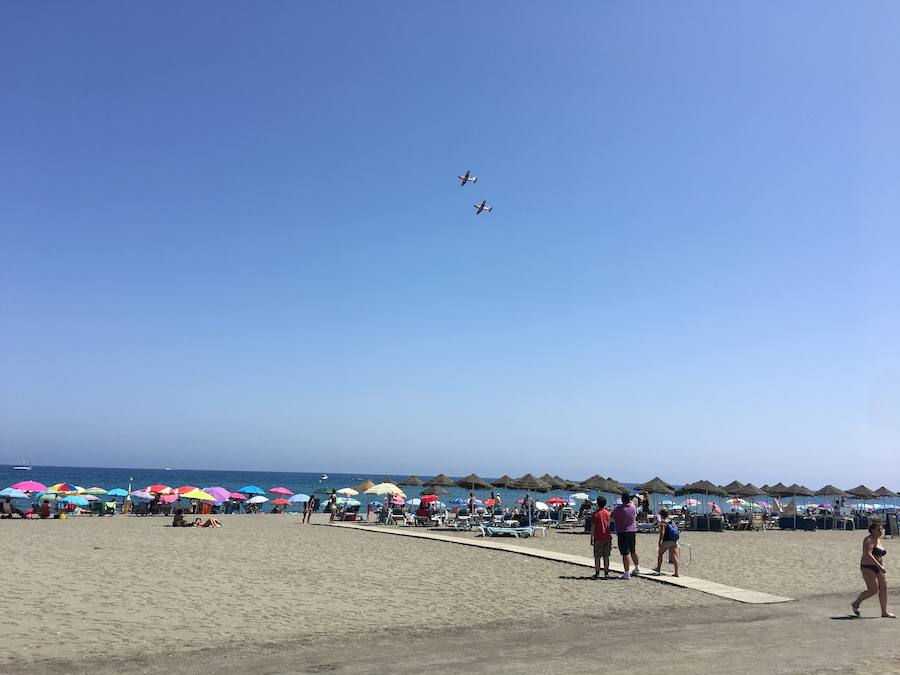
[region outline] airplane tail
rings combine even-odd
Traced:
[[[489,212],[493,211],[491,206],[486,206],[484,210],[485,210]]]
[[[476,183],[477,183],[478,178],[476,177],[475,176],[472,180],[473,184]]]

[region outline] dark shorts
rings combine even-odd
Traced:
[[[617,533],[617,540],[618,548],[622,556],[629,555],[635,552],[636,540],[636,532],[623,532],[621,533]]]
[[[861,569],[868,569],[878,574],[882,573],[882,570],[878,567],[874,565],[862,564],[861,565]]]
[[[611,539],[610,541],[595,541],[593,544],[593,552],[595,558],[605,557],[609,557],[611,553],[612,545]]]

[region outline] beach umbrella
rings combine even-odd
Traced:
[[[299,503],[308,502],[311,498],[307,495],[302,493],[298,493],[293,495],[289,498],[289,502],[294,503]]]
[[[689,498],[685,500],[684,499],[683,506],[695,506],[699,504],[698,500],[694,498]]]
[[[148,492],[144,490],[135,490],[130,493],[130,497],[135,497],[139,499],[152,500],[154,496]]]
[[[231,492],[226,488],[219,486],[215,486],[211,487],[204,487],[202,490],[212,496],[216,502],[224,502],[231,499]]]
[[[291,503],[288,499],[282,498],[277,498],[273,500],[272,501],[273,504],[282,505],[288,505]]]
[[[733,506],[743,506],[747,504],[743,499],[735,497],[728,500],[727,499],[727,503]]]
[[[96,495],[90,494],[86,494],[82,495],[79,496],[82,496],[86,500],[90,502],[97,501],[99,501],[99,499]]]
[[[361,502],[357,500],[346,497],[337,497],[337,503],[346,506],[361,506]]]
[[[550,490],[559,490],[566,489],[566,482],[558,477],[546,473],[538,479],[543,482],[549,486]]]
[[[175,493],[170,493],[172,494],[160,495],[160,501],[163,503],[170,504],[175,502],[179,499],[179,495]]]
[[[146,487],[143,491],[153,494],[170,494],[174,491],[171,487],[161,484],[155,484]]]
[[[402,506],[405,504],[405,500],[397,495],[393,495],[390,501],[392,506]]]
[[[290,496],[293,494],[292,491],[285,487],[274,487],[269,490],[270,493],[283,495],[286,496]]]
[[[48,492],[67,493],[77,493],[80,488],[70,483],[65,482],[61,482],[53,485],[46,489]]]
[[[267,497],[260,495],[256,495],[247,500],[248,504],[261,504],[269,501]]]
[[[363,492],[376,484],[372,480],[365,480],[364,482],[358,485],[354,489],[358,492]]]
[[[535,509],[541,511],[547,511],[549,510],[549,506],[545,503],[540,501],[536,501],[534,505]]]
[[[744,487],[744,484],[736,480],[726,485],[722,486],[723,491],[728,495],[737,495],[737,491]]]
[[[64,502],[83,507],[89,505],[89,501],[84,497],[77,495],[71,495],[63,498]]]
[[[15,489],[25,492],[40,492],[48,490],[47,486],[39,482],[30,480],[21,481],[10,486]]]
[[[604,480],[605,492],[620,495],[624,493],[630,493],[632,492],[628,487],[611,477]]]
[[[246,495],[240,492],[231,492],[229,498],[232,499],[241,500],[245,500],[247,499]]]
[[[583,492],[579,492],[577,493],[569,495],[571,499],[580,500],[582,501],[590,498],[589,495]]]
[[[364,492],[364,494],[371,495],[398,494],[402,497],[406,497],[405,493],[396,485],[392,483],[381,483],[371,487]]]
[[[457,484],[451,479],[442,473],[424,482],[424,486],[434,486],[453,487]]]
[[[439,501],[437,495],[429,494],[430,495],[425,495],[421,497],[421,503],[426,504]]]
[[[655,476],[654,478],[637,486],[636,489],[639,492],[643,492],[659,494],[666,494],[673,495],[675,491],[674,487],[660,478]]]
[[[346,497],[356,496],[360,493],[356,490],[352,488],[346,487],[336,490],[336,494]]]
[[[379,483],[385,483],[396,484],[397,482],[391,477],[387,476],[382,479]]]
[[[606,479],[596,473],[595,475],[581,482],[580,487],[588,490],[605,491],[608,486]]]
[[[503,476],[491,482],[491,486],[501,488],[507,488],[515,482],[513,478],[508,475],[504,474]]]
[[[559,497],[552,497],[546,501],[549,504],[563,504],[568,502],[564,499]]]
[[[769,502],[763,501],[757,501],[755,504],[761,508],[771,508],[771,504]]]
[[[174,492],[180,495],[195,490],[199,489],[197,486],[186,485],[175,488]]]
[[[857,498],[864,499],[874,499],[878,496],[871,490],[864,485],[860,485],[855,488],[845,491],[850,495]]]
[[[213,495],[204,491],[195,488],[192,490],[179,495],[183,498],[192,500],[211,501],[216,501],[216,497]]]
[[[423,481],[416,476],[412,475],[397,484],[403,486],[422,486],[424,485]]]
[[[245,494],[264,495],[265,491],[261,488],[255,485],[250,485],[239,488],[238,492]]]
[[[887,510],[887,506],[884,501],[887,497],[894,499],[898,496],[895,492],[883,486],[873,492],[881,501],[881,505],[882,509],[886,512]]]
[[[28,499],[30,496],[23,491],[10,487],[0,490],[0,497],[7,497],[11,499]]]
[[[774,497],[786,497],[792,495],[791,489],[787,486],[780,482],[773,485],[762,488],[766,491],[766,493]]]
[[[765,491],[757,487],[751,483],[747,483],[741,488],[736,490],[732,493],[736,496],[753,497],[755,496],[766,495]]]
[[[80,494],[103,495],[107,494],[107,490],[100,487],[91,487],[82,490]]]
[[[491,485],[475,474],[473,473],[456,481],[456,485],[469,490],[481,489],[490,490]]]
[[[427,488],[420,493],[420,496],[438,495],[442,495],[449,494],[448,490],[441,486],[435,486],[433,487]]]
[[[458,505],[462,505],[466,504],[466,500],[463,499],[459,497],[456,497],[448,501],[451,504]]]
[[[515,480],[515,487],[521,489],[532,491],[546,492],[550,490],[550,486],[543,481],[528,473]]]

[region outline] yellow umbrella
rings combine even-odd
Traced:
[[[107,490],[99,487],[92,487],[82,490],[82,494],[98,495],[102,495],[107,494]]]
[[[179,496],[191,500],[195,500],[214,501],[217,499],[212,495],[199,489],[195,489],[188,492],[184,493]]]
[[[365,490],[364,494],[374,495],[397,494],[404,498],[406,497],[405,493],[396,485],[392,483],[380,483]]]
[[[346,487],[336,490],[336,494],[344,495],[349,497],[350,496],[355,496],[359,494],[357,490],[352,488]]]

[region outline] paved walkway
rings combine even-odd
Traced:
[[[418,538],[502,551],[571,564],[594,569],[594,560],[588,557],[536,548],[519,546],[515,544],[492,539],[476,538],[465,538],[440,534],[411,528],[374,525],[356,525],[348,523],[334,523],[330,526],[358,530],[366,532]],[[702,579],[684,576],[674,577],[666,574],[657,576],[652,574],[642,574],[639,578],[698,591],[744,603],[755,604],[766,604],[790,602],[792,598],[733,587]],[[622,566],[611,561],[610,570],[618,573],[622,573]]]

